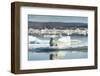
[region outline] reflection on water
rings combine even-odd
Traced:
[[[66,50],[65,52],[64,50],[62,51],[61,49],[61,51],[47,52],[35,52],[29,51],[29,55],[27,56],[29,56],[29,60],[49,60],[62,59],[73,59],[86,58],[88,57],[87,50],[75,51],[76,50],[72,51],[68,50],[70,51]]]
[[[31,49],[29,49],[28,54],[28,60],[48,60],[63,59],[75,59],[88,58],[88,49],[87,48],[83,49],[79,48],[73,49],[50,49],[46,48],[44,49],[44,47],[48,47],[50,45],[45,44],[47,43],[45,41],[44,44],[40,45],[42,44],[35,44],[37,45],[33,44],[32,43],[32,48],[33,46],[34,48]],[[87,37],[81,37],[77,36],[79,37],[71,37],[72,39],[76,39],[81,40],[81,44],[79,44],[79,45],[83,44],[81,45],[87,45],[88,41],[87,42]],[[43,47],[43,49],[41,48],[36,49],[38,48],[36,48],[35,47],[41,47],[39,46]]]

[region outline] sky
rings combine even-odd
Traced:
[[[78,23],[76,22],[81,23],[88,23],[88,17],[82,17],[78,16],[80,17],[76,16],[57,16],[43,15],[28,15],[28,21],[37,22],[66,22],[66,23],[70,22],[74,22]]]

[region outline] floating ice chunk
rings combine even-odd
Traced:
[[[38,38],[31,36],[29,36],[29,42],[33,41],[37,41],[38,39]]]
[[[67,37],[62,37],[58,39],[58,41],[65,42],[70,42],[71,40],[70,36],[65,36]]]
[[[65,36],[67,37],[63,37],[59,38],[57,44],[59,49],[60,48],[67,47],[71,46],[71,40],[70,36]]]
[[[49,40],[42,40],[38,38],[33,36],[29,36],[29,43],[32,44],[49,44]]]

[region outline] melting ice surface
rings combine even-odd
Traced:
[[[48,60],[63,59],[74,59],[87,58],[88,56],[88,50],[86,49],[77,49],[79,50],[75,49],[53,49],[53,50],[49,48],[51,48],[49,43],[50,41],[50,39],[48,38],[43,39],[45,38],[39,38],[31,36],[29,36],[29,45],[28,56],[28,60]],[[88,44],[88,40],[87,36],[72,36],[71,35],[70,40],[66,39],[66,41],[65,40],[61,39],[59,37],[58,41],[59,39],[58,46],[62,45],[62,42],[61,41],[63,40],[63,43],[64,41],[66,45],[67,44],[66,46],[68,47],[72,46],[70,47],[75,47],[79,48],[76,46],[87,46]],[[77,44],[72,44],[73,39],[75,42],[75,40],[78,41],[76,40],[81,41]],[[71,42],[71,44],[68,42],[69,41]],[[42,48],[47,48],[45,49]],[[71,46],[68,46],[69,45]]]

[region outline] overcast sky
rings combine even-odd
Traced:
[[[37,22],[75,22],[84,23],[88,23],[88,18],[87,17],[83,17],[73,16],[53,16],[39,15],[28,15],[28,21]]]

